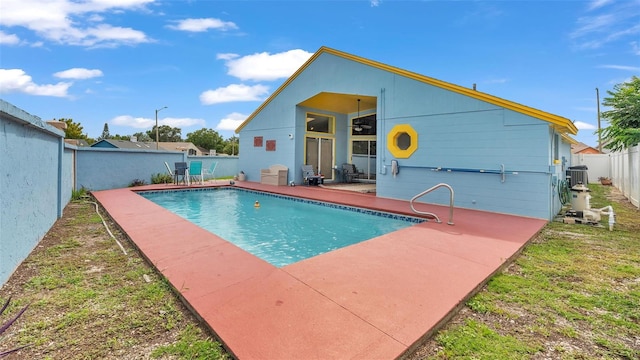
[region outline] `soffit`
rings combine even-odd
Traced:
[[[344,114],[355,113],[358,111],[358,98],[360,101],[359,110],[362,112],[366,110],[374,109],[375,110],[377,106],[377,101],[376,97],[370,96],[322,92],[298,104],[298,105],[311,108],[318,109],[322,111],[327,111]]]

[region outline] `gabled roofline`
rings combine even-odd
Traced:
[[[268,104],[302,72],[322,54],[327,53],[393,73],[444,89],[464,95],[520,113],[542,120],[546,121],[564,130],[565,133],[576,134],[578,130],[571,120],[540,110],[475,90],[439,80],[409,71],[340,51],[323,46],[317,51],[291,76],[272,94],[234,131],[238,133]]]

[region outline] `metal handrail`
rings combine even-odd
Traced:
[[[410,200],[410,204],[411,208],[415,213],[425,215],[430,215],[436,218],[436,222],[441,223],[441,221],[437,215],[433,213],[416,210],[413,204],[415,200],[427,194],[428,193],[441,187],[445,187],[449,189],[450,193],[449,218],[448,225],[454,225],[453,220],[453,210],[454,196],[454,192],[453,188],[449,185],[445,183],[440,183],[416,195]]]

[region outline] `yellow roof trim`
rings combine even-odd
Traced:
[[[561,137],[567,141],[570,144],[574,145],[579,143],[579,142],[566,134],[562,133],[561,132]]]
[[[327,53],[387,71],[441,88],[461,94],[533,117],[546,121],[558,128],[562,129],[566,132],[575,135],[578,130],[571,120],[540,110],[510,101],[475,90],[439,80],[409,71],[357,56],[323,46],[311,57],[247,118],[235,131],[237,133],[249,122],[275,97],[287,86],[318,57],[323,53]]]

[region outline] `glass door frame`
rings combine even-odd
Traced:
[[[325,180],[334,180],[335,178],[333,170],[335,166],[336,153],[335,126],[335,117],[317,112],[306,112],[305,140],[304,141],[304,165],[314,165],[314,171],[323,175]],[[308,146],[310,139],[317,139],[317,154],[315,155],[316,163],[309,164],[310,156]],[[325,142],[330,141],[330,159],[327,161],[323,160],[323,151]],[[324,131],[317,131],[317,127],[323,130]],[[323,122],[318,123],[319,119]]]

